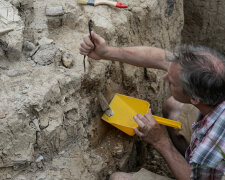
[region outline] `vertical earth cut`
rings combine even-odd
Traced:
[[[79,5],[73,0],[64,0],[60,1],[52,0],[0,0],[0,92],[1,96],[0,107],[0,179],[32,180],[71,179],[85,180],[90,179],[106,179],[113,172],[117,170],[134,171],[138,166],[146,164],[146,160],[152,162],[147,167],[153,171],[161,174],[170,176],[170,172],[160,156],[149,146],[150,154],[146,150],[146,145],[141,144],[136,138],[128,136],[101,120],[102,113],[97,96],[98,92],[102,92],[109,102],[116,92],[150,101],[154,115],[161,115],[162,102],[168,95],[166,86],[162,80],[162,71],[140,68],[121,63],[101,60],[97,62],[89,58],[86,62],[86,73],[83,67],[83,57],[79,53],[78,48],[83,36],[88,33],[87,23],[91,18],[94,22],[94,31],[104,37],[109,45],[116,46],[132,46],[139,45],[154,46],[171,50],[181,42],[181,32],[183,28],[183,2],[173,0],[131,1],[120,1],[128,5],[128,9],[122,9],[105,6],[97,6]],[[143,153],[142,159],[138,154]]]
[[[221,52],[221,53],[225,54],[225,47],[224,45],[225,37],[224,33],[225,29],[225,20],[224,15],[225,1],[221,0],[213,1],[215,0],[202,0],[204,1],[198,0],[184,0],[184,13],[185,19],[184,28],[182,34],[184,43],[193,43],[210,47],[215,49]]]

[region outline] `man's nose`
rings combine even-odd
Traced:
[[[164,74],[163,77],[164,81],[168,83],[169,82],[168,79],[168,73]]]

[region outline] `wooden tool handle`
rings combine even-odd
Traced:
[[[100,92],[98,94],[98,99],[100,103],[100,105],[103,111],[107,111],[105,110],[110,109],[109,105],[103,94]]]
[[[94,6],[101,5],[108,5],[116,7],[117,3],[117,2],[110,1],[106,0],[95,0]]]

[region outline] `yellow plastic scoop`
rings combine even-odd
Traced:
[[[113,115],[109,117],[105,113],[102,117],[102,119],[129,135],[132,136],[135,134],[133,129],[138,127],[138,125],[133,118],[133,116],[137,115],[139,113],[143,115],[147,113],[150,106],[150,104],[146,101],[139,99],[127,96],[120,94],[116,94],[112,100],[109,106],[113,112]],[[181,129],[181,123],[171,120],[156,116],[153,116],[159,124],[160,124],[176,128]]]

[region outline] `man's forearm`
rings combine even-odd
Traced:
[[[160,144],[155,147],[157,150],[164,158],[168,164],[176,179],[179,180],[183,180],[190,179],[190,177],[191,171],[190,166],[183,157],[169,141],[170,140],[166,141],[162,144]]]
[[[104,56],[103,58],[105,59],[123,62],[124,63],[126,63],[137,66],[144,67],[159,69],[167,71],[168,65],[169,67],[169,63],[170,62],[166,61],[165,54],[165,50],[159,48],[151,47],[107,47],[107,52]]]

